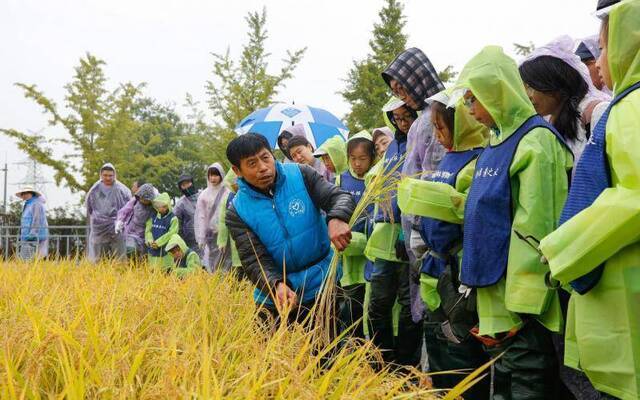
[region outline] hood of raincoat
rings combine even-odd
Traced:
[[[224,169],[221,164],[216,162],[208,166],[207,171],[207,188],[215,190],[215,189],[220,187],[223,185],[224,177],[225,179],[225,174]],[[221,183],[217,185],[213,185],[211,182],[210,183],[208,177],[211,170],[216,170],[220,175],[222,179],[221,178]]]
[[[608,44],[607,48],[609,68],[614,87],[613,92],[617,95],[640,80],[640,1],[634,0],[620,3],[613,8],[609,15]]]
[[[138,190],[135,194],[136,197],[139,198],[150,201],[153,201],[157,195],[157,192],[155,188],[152,184],[146,183],[142,185],[141,185]]]
[[[108,162],[104,164],[103,164],[100,169],[99,172],[100,174],[103,170],[108,169],[112,169],[114,172],[114,181],[117,180],[117,171],[115,167],[112,163]]]
[[[188,248],[186,244],[179,234],[174,234],[168,241],[166,247],[165,245],[165,250],[168,252],[175,247],[179,247],[182,251],[185,254],[188,249]]]
[[[361,131],[357,133],[351,137],[347,140],[347,144],[352,141],[356,140],[357,139],[364,139],[369,141],[373,143],[373,139],[371,134],[366,130],[361,130]],[[357,176],[358,175],[354,172],[349,163],[348,168],[349,170],[353,176]],[[371,164],[370,169],[372,168],[375,162],[375,157]],[[347,155],[347,160],[348,158],[348,153]]]
[[[171,199],[168,193],[164,192],[155,197],[153,200],[153,205],[157,212],[157,207],[161,205],[169,206],[168,207],[170,212],[172,209]]]
[[[452,100],[457,104],[461,97],[455,93],[463,94],[465,90],[471,90],[476,99],[484,106],[491,116],[500,132],[497,138],[499,142],[503,141],[518,129],[527,119],[537,113],[528,97],[517,66],[514,60],[505,54],[502,48],[498,46],[488,46],[483,49],[466,64],[453,88]]]
[[[420,105],[422,110],[426,105],[426,99],[443,90],[444,86],[441,81],[436,71],[428,57],[419,48],[409,48],[398,55],[385,70],[382,74],[384,80],[390,87],[390,82],[393,78],[400,83],[415,102]]]
[[[469,112],[468,108],[464,105],[464,101],[460,99],[455,106],[454,125],[453,151],[463,151],[480,147],[485,147],[489,140],[490,133],[488,128],[474,119]],[[445,106],[449,105],[452,89],[447,89],[428,99],[429,104],[437,102]]]
[[[380,135],[385,135],[391,139],[393,139],[393,133],[392,129],[388,126],[383,126],[385,127],[380,127],[373,129],[372,134],[371,132],[372,140],[375,140],[376,137]],[[387,119],[386,112],[384,116],[385,120],[385,123],[388,123]]]
[[[348,163],[346,151],[346,145],[344,139],[340,136],[337,135],[330,138],[323,143],[317,150],[326,152],[331,159],[333,163],[336,170],[335,173],[340,174],[344,172],[348,169]]]
[[[393,111],[401,107],[405,106],[404,102],[396,97],[391,96],[389,100],[385,104],[382,109],[383,113],[383,118],[386,125],[391,131],[390,139],[394,139],[396,132],[399,132],[399,129],[397,125],[393,120]]]
[[[593,85],[588,68],[581,60],[580,57],[573,52],[574,40],[567,35],[563,35],[542,46],[535,49],[525,58],[521,61],[520,65],[543,56],[548,56],[553,57],[562,61],[578,72],[588,87],[588,91],[583,100],[590,101],[611,101],[610,96],[599,90]]]
[[[234,171],[231,168],[228,173],[225,176],[223,183],[226,188],[233,192],[235,192],[234,187],[234,185],[237,185],[237,176]]]
[[[582,62],[596,59],[600,56],[600,51],[598,41],[599,39],[597,34],[583,38],[579,41],[574,53],[579,56]]]

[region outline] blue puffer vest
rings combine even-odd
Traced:
[[[308,194],[300,168],[297,164],[282,164],[276,161],[276,180],[271,197],[257,191],[242,178],[238,179],[239,191],[232,201],[238,215],[258,237],[273,259],[275,267],[283,269],[287,283],[298,295],[304,303],[311,301],[316,297],[329,270],[332,255],[326,222]],[[256,303],[273,306],[274,304],[267,293],[256,289],[253,294]]]

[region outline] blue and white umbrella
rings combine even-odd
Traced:
[[[306,136],[315,149],[332,136],[340,135],[346,140],[349,131],[338,118],[326,110],[309,106],[282,103],[278,103],[266,108],[260,109],[255,111],[241,121],[235,128],[236,134],[259,133],[266,137],[273,149],[277,147],[277,138],[286,128],[299,123],[304,125]]]

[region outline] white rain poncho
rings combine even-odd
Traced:
[[[224,168],[218,163],[212,163],[207,170],[207,188],[200,193],[197,200],[194,221],[195,236],[199,247],[204,249],[203,258],[205,267],[209,270],[213,270],[215,266],[218,252],[217,244],[218,222],[221,202],[228,190],[222,182],[225,176]],[[220,174],[221,178],[220,183],[216,185],[209,182],[208,175],[211,170],[215,170]]]
[[[87,247],[89,259],[94,262],[104,256],[110,256],[119,258],[124,256],[125,252],[124,239],[124,235],[115,233],[115,224],[118,210],[125,206],[131,197],[131,192],[126,186],[117,180],[117,174],[112,185],[107,187],[101,180],[96,182],[88,192],[86,198],[86,204],[87,216],[89,223],[90,233]],[[101,167],[100,171],[107,169],[113,169],[115,175],[115,168],[111,163],[106,163]]]
[[[530,61],[542,56],[550,56],[561,60],[578,72],[582,77],[588,87],[587,93],[579,105],[579,110],[582,115],[589,106],[593,109],[594,104],[602,103],[606,103],[611,100],[611,96],[604,92],[597,89],[593,84],[588,68],[575,53],[575,41],[567,35],[563,35],[536,49],[524,59],[519,64]],[[602,114],[601,111],[593,111],[589,121],[579,121],[579,130],[577,140],[567,142],[575,156],[575,160],[578,160],[587,141],[587,133],[584,126],[588,124],[593,128],[596,124]],[[596,106],[600,110],[603,106]]]

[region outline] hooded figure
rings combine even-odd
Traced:
[[[450,136],[445,139],[452,141],[447,152],[435,170],[424,174],[423,179],[404,178],[399,185],[398,202],[402,211],[420,216],[419,231],[412,231],[411,246],[420,266],[420,296],[428,308],[425,321],[425,338],[430,373],[462,369],[476,369],[485,363],[488,359],[479,342],[467,332],[477,324],[478,319],[475,307],[475,294],[461,299],[458,290],[459,285],[458,276],[463,234],[461,225],[464,206],[464,199],[471,185],[477,158],[488,141],[489,130],[474,119],[460,100],[453,111],[447,110],[450,95],[445,90],[432,97],[429,104],[438,103],[432,107],[432,121],[437,119],[440,129]],[[435,388],[452,388],[463,379],[465,375],[447,374],[433,374],[432,378]],[[475,385],[465,395],[471,398],[484,398],[489,391],[487,378]],[[444,121],[446,113],[453,114],[452,120]],[[414,233],[418,234],[420,238],[415,245]]]
[[[152,184],[147,183],[140,186],[134,196],[127,202],[125,206],[118,211],[115,229],[116,235],[124,232],[126,249],[128,255],[133,256],[139,256],[146,253],[145,244],[145,228],[147,220],[152,217],[155,213],[152,203],[153,199],[159,194]]]
[[[522,72],[522,68],[526,67],[526,64],[535,60],[541,57],[551,57],[560,60],[577,72],[582,78],[588,89],[586,94],[579,102],[577,108],[580,114],[577,123],[577,134],[575,138],[570,139],[565,135],[565,140],[571,149],[576,161],[579,160],[581,154],[590,134],[589,129],[595,126],[605,109],[611,99],[609,95],[597,89],[592,82],[589,70],[587,67],[573,51],[574,41],[571,37],[564,35],[553,40],[543,46],[539,47],[534,50],[520,63],[521,75],[527,77]],[[570,98],[565,101],[575,101]],[[564,135],[566,132],[559,132]]]
[[[410,264],[412,257],[407,250],[404,231],[409,232],[414,219],[412,216],[402,216],[398,205],[395,191],[390,194],[389,205],[379,205],[374,228],[365,250],[367,257],[375,260],[371,280],[371,297],[369,313],[374,343],[382,349],[392,349],[387,359],[405,365],[417,365],[419,361],[419,350],[421,343],[421,324],[424,307],[419,296],[419,284],[410,280]],[[445,89],[430,61],[422,51],[416,48],[410,48],[400,53],[383,72],[382,77],[394,93],[413,114],[423,111],[427,106],[426,99],[432,95]],[[394,139],[386,150],[382,168],[387,171],[397,168],[398,173],[421,172],[424,160],[437,164],[445,151],[434,138],[428,114],[424,112],[411,125],[406,134],[397,128]],[[392,309],[396,299],[400,306],[397,345],[394,345],[392,318]],[[393,111],[385,107],[384,112]]]
[[[333,183],[335,181],[335,177],[340,175],[348,169],[348,164],[346,150],[346,144],[342,136],[336,135],[325,141],[313,154],[315,158],[321,158],[327,171],[330,175],[327,180]]]
[[[146,222],[145,231],[145,243],[147,248],[149,263],[153,268],[159,268],[164,271],[170,269],[173,264],[173,260],[170,254],[167,253],[165,247],[171,237],[179,233],[179,221],[172,211],[170,196],[165,192],[155,197],[153,201],[153,206],[157,213]]]
[[[25,201],[23,207],[21,218],[19,255],[22,260],[32,260],[34,256],[45,257],[48,255],[48,224],[46,214],[45,197],[38,191],[31,187],[23,187],[15,194]]]
[[[343,275],[340,282],[343,289],[344,300],[340,306],[340,320],[347,327],[357,324],[353,330],[353,336],[365,338],[364,325],[364,309],[366,289],[365,268],[369,262],[364,253],[370,228],[370,221],[373,216],[374,204],[369,204],[355,222],[352,227],[352,239],[348,247],[342,252],[341,257]],[[371,135],[364,129],[347,140],[347,149],[352,149],[348,157],[360,157],[350,162],[349,169],[336,177],[335,185],[349,193],[357,204],[361,201],[366,189],[365,176],[369,169],[374,166],[376,160],[375,149]],[[371,149],[370,153],[366,154],[366,149]],[[356,150],[361,150],[361,153],[356,153]],[[368,161],[362,156],[368,156]],[[366,162],[370,166],[366,169]],[[360,169],[361,175],[357,174]]]
[[[188,247],[184,241],[178,234],[174,234],[169,240],[165,247],[165,251],[170,254],[173,259],[173,265],[169,272],[173,273],[179,278],[183,278],[188,275],[195,273],[202,268],[201,260],[197,253]]]
[[[231,265],[234,271],[241,275],[242,273],[242,265],[239,256],[236,244],[231,237],[225,221],[227,211],[238,189],[237,176],[231,168],[226,175],[223,183],[227,189],[221,201],[221,202],[218,220],[218,229],[217,244],[219,251],[225,254],[231,254]]]
[[[111,163],[105,163],[100,170],[101,179],[93,185],[87,194],[85,202],[90,231],[88,245],[88,257],[93,263],[104,257],[124,258],[126,254],[124,235],[115,233],[115,224],[117,217],[117,213],[131,198],[131,192],[126,186],[117,180],[116,169]],[[106,176],[102,177],[104,171]]]
[[[527,94],[516,64],[499,46],[487,46],[467,63],[454,87],[451,104],[455,105],[463,92],[466,103],[475,119],[492,128],[490,143],[478,157],[472,184],[465,201],[463,221],[463,254],[460,272],[461,290],[476,288],[479,327],[472,332],[485,344],[485,350],[493,357],[505,352],[495,363],[494,393],[505,398],[551,398],[557,373],[551,333],[561,331],[563,321],[557,292],[546,285],[545,276],[548,271],[531,241],[539,240],[554,229],[566,197],[572,158],[570,151],[555,128],[537,114]]]
[[[197,199],[197,204],[194,219],[194,225],[197,244],[203,251],[203,255],[204,265],[210,273],[217,268],[222,260],[223,255],[219,250],[217,245],[218,223],[220,211],[224,206],[224,198],[228,190],[223,183],[225,176],[224,168],[218,163],[212,163],[207,170],[207,188],[201,192]],[[213,184],[209,178],[215,171],[220,176],[220,180],[218,184]]]
[[[414,104],[415,111],[422,113],[411,126],[407,135],[407,145],[406,158],[401,171],[403,175],[418,177],[435,170],[444,155],[445,150],[436,139],[434,135],[427,99],[445,89],[437,72],[425,54],[420,49],[412,48],[400,54],[384,73],[383,77],[390,86],[391,79],[395,79],[408,91],[408,95],[414,101],[410,102],[404,99],[406,104]],[[418,224],[418,219],[409,213],[401,217],[403,236],[408,239],[405,243],[410,264],[416,263],[416,258],[407,244],[412,225]],[[411,291],[413,321],[422,321],[424,310],[423,304],[420,300],[418,284],[412,280]]]
[[[174,209],[174,213],[180,223],[180,231],[179,233],[189,248],[196,249],[199,251],[198,243],[196,239],[196,234],[194,226],[194,219],[199,192],[193,183],[193,179],[191,175],[184,174],[179,177],[178,186],[183,194],[177,202]],[[190,185],[183,189],[182,186],[188,185],[190,182]]]
[[[569,305],[566,332],[565,364],[583,370],[597,389],[622,399],[636,399],[640,397],[640,303],[640,238],[637,228],[640,224],[640,160],[637,153],[640,148],[640,121],[640,83],[640,0],[622,1],[611,10],[608,21],[607,57],[608,67],[614,90],[614,99],[598,124],[577,166],[570,193],[563,211],[560,227],[541,241],[540,248],[549,263],[552,276],[563,284],[570,283],[573,288]]]

